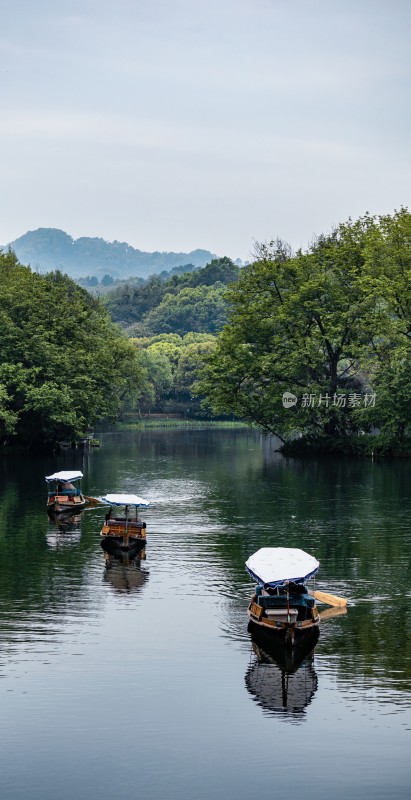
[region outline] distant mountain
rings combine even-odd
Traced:
[[[109,242],[101,238],[82,237],[75,240],[62,230],[51,228],[40,228],[29,232],[6,245],[12,248],[21,263],[43,272],[59,269],[73,278],[78,278],[94,275],[101,279],[104,275],[110,275],[115,278],[144,277],[187,264],[203,267],[217,256],[208,250],[197,249],[188,253],[158,252],[151,253],[138,250],[126,243],[117,241]]]

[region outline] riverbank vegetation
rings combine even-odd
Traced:
[[[179,267],[170,274],[155,275],[142,282],[127,283],[110,289],[99,299],[57,271],[42,276],[21,265],[12,251],[0,254],[1,296],[0,441],[35,447],[76,438],[99,421],[142,419],[158,414],[185,420],[243,420],[279,437],[286,453],[329,452],[411,456],[411,216],[405,208],[393,214],[347,221],[327,235],[319,236],[306,251],[296,251],[280,240],[257,244],[254,263],[241,267],[227,258],[212,259],[206,267]]]
[[[238,282],[226,292],[231,309],[228,322],[219,336],[196,390],[205,397],[214,413],[230,412],[283,439],[283,450],[290,452],[347,452],[411,455],[411,216],[405,208],[393,214],[379,217],[366,216],[340,225],[328,235],[318,237],[308,250],[294,253],[288,245],[279,240],[257,245],[255,262],[242,270]]]
[[[153,412],[164,414],[178,414],[186,418],[210,418],[212,412],[202,407],[200,398],[193,393],[199,373],[205,363],[207,357],[215,348],[216,338],[212,334],[202,333],[189,333],[184,336],[176,334],[160,334],[156,336],[130,339],[137,351],[137,358],[142,374],[138,395],[133,405],[139,416],[149,415]]]
[[[115,429],[116,432],[134,431],[150,429],[150,430],[167,429],[190,429],[194,430],[203,429],[215,429],[230,430],[248,427],[246,423],[239,420],[235,421],[223,420],[189,419],[182,417],[173,417],[165,415],[152,416],[133,421],[127,421],[127,418],[116,424]]]
[[[134,397],[142,379],[142,370],[139,366],[135,348],[113,324],[108,313],[100,303],[66,276],[58,272],[40,275],[21,265],[12,251],[0,253],[0,336],[1,352],[0,375],[0,441],[3,446],[16,444],[27,449],[50,447],[58,440],[74,440],[101,419],[116,420],[120,409],[127,397]]]
[[[135,410],[141,417],[152,413],[179,414],[188,419],[195,418],[208,419],[214,416],[210,409],[203,406],[200,399],[194,392],[197,379],[207,357],[214,350],[217,334],[227,322],[228,316],[227,286],[237,281],[241,269],[228,258],[213,259],[205,268],[195,268],[185,271],[176,270],[167,278],[158,275],[152,276],[142,285],[125,285],[108,292],[103,300],[113,319],[119,324],[135,346],[143,376],[138,394],[134,399],[134,404],[125,407],[125,411]]]

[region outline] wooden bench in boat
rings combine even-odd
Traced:
[[[279,608],[275,609],[266,609],[265,612],[269,619],[287,622],[297,622],[298,613],[297,609],[293,608],[288,609],[284,608]]]
[[[55,495],[55,502],[60,503],[80,504],[84,502],[83,498],[79,496]]]

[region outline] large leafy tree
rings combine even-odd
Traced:
[[[366,241],[365,252],[366,269],[362,281],[362,289],[373,301],[371,349],[368,359],[372,364],[372,378],[374,387],[378,395],[378,404],[367,413],[370,422],[379,428],[388,441],[393,440],[399,445],[407,436],[411,423],[411,214],[403,208],[391,215],[383,215],[370,231]]]
[[[369,397],[378,381],[388,383],[392,380],[387,364],[378,366],[376,359],[389,340],[396,353],[396,364],[391,360],[391,368],[398,374],[398,350],[390,335],[390,326],[397,325],[402,313],[411,321],[404,304],[409,292],[405,269],[399,296],[398,289],[399,250],[404,268],[404,249],[409,253],[409,238],[393,245],[392,219],[378,220],[367,215],[339,226],[330,235],[319,237],[306,252],[293,253],[281,240],[258,246],[256,262],[243,270],[237,285],[227,293],[232,309],[229,322],[220,335],[217,348],[210,358],[199,385],[214,411],[232,411],[284,439],[299,434],[311,441],[346,437],[378,423],[378,414],[369,414],[367,408],[349,407],[349,396]],[[284,408],[282,398],[284,392],[293,393],[298,399],[296,406]],[[380,265],[376,273],[376,251],[380,248]],[[405,356],[400,358],[405,371]],[[386,250],[390,240],[391,254]]]
[[[140,373],[134,348],[113,325],[107,312],[102,305],[70,279],[59,272],[40,275],[19,264],[14,254],[10,251],[0,254],[0,334],[1,350],[0,373],[0,428],[3,438],[12,436],[28,447],[43,444],[50,444],[61,438],[74,437],[101,418],[116,419],[122,400],[139,385]]]

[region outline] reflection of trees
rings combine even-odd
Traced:
[[[300,722],[304,719],[306,708],[311,701],[317,689],[318,681],[314,666],[314,648],[318,638],[318,632],[305,638],[297,647],[290,649],[274,641],[267,636],[259,636],[257,632],[253,632],[252,637],[253,656],[245,677],[246,687],[263,711],[271,715],[281,717],[292,722]]]
[[[320,627],[321,633],[320,645],[321,655],[325,657],[332,656],[335,675],[342,682],[356,682],[358,689],[361,683],[365,689],[372,686],[387,690],[394,690],[390,698],[395,703],[395,690],[411,690],[411,625],[409,617],[409,598],[402,597],[377,600],[372,603],[364,603],[348,609],[347,626],[325,623]],[[339,659],[334,659],[337,652]]]
[[[79,610],[83,615],[91,612],[91,598],[86,588],[89,580],[89,566],[95,546],[95,526],[91,517],[84,511],[81,516],[81,522],[61,516],[51,521],[46,512],[46,486],[44,477],[54,465],[47,461],[33,457],[29,459],[15,459],[11,456],[7,462],[7,475],[3,483],[0,499],[0,559],[2,567],[0,586],[0,636],[2,649],[13,650],[15,643],[25,643],[25,648],[30,641],[49,640],[62,632],[68,617],[73,618]],[[76,547],[52,547],[47,538],[51,536],[58,537],[60,541],[76,539]],[[64,467],[67,457],[64,453],[59,463]],[[82,454],[75,458],[81,464]]]
[[[180,552],[191,581],[199,581],[220,600],[220,627],[233,642],[246,639],[246,608],[254,586],[245,571],[244,562],[259,547],[269,545],[301,546],[321,561],[317,587],[355,599],[346,616],[321,624],[318,651],[333,658],[333,668],[341,681],[372,681],[377,686],[409,687],[411,682],[411,622],[408,609],[411,563],[409,537],[411,464],[407,462],[378,462],[344,459],[286,459],[278,454],[264,460],[261,435],[249,430],[160,430],[102,435],[102,449],[59,455],[58,468],[81,467],[85,474],[84,493],[97,496],[108,491],[133,491],[162,501],[146,512],[149,547],[152,529],[158,538],[168,528],[156,557],[165,561],[172,550],[173,559]],[[81,540],[75,546],[52,550],[47,544],[46,488],[43,476],[56,470],[56,461],[31,458],[23,459],[4,458],[0,493],[0,556],[2,567],[0,587],[0,627],[5,636],[41,616],[62,628],[64,615],[84,604],[89,608],[94,596],[89,587],[94,579],[101,590],[102,564],[98,536],[105,510],[97,509],[82,513]],[[176,508],[175,483],[195,486],[189,500],[182,500]],[[91,565],[96,556],[99,567],[94,573]]]
[[[281,545],[302,547],[321,561],[316,587],[352,598],[356,604],[348,607],[348,616],[321,624],[320,652],[339,654],[338,661],[342,675],[350,679],[371,678],[381,685],[411,686],[411,619],[408,612],[411,569],[409,537],[411,464],[407,462],[377,462],[334,458],[287,459],[276,453],[266,462],[247,461],[241,452],[223,476],[225,464],[215,465],[221,480],[209,483],[208,502],[216,509],[224,531],[210,536],[214,556],[224,563],[227,574],[225,589],[228,595],[252,595],[252,585],[245,589],[244,560],[260,546]]]

